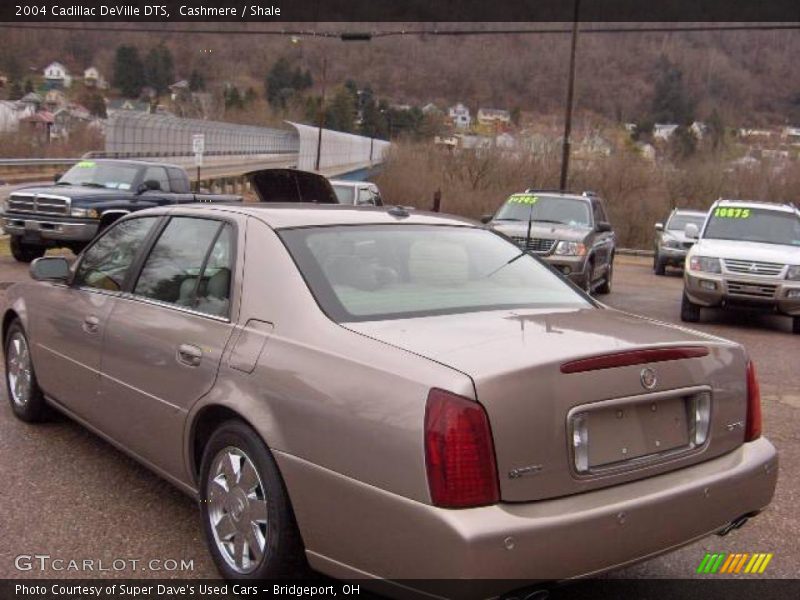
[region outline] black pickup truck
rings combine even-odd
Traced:
[[[164,163],[108,159],[104,160],[81,160],[56,180],[53,185],[21,188],[11,193],[2,208],[2,229],[11,236],[10,244],[13,257],[20,262],[29,262],[43,255],[49,247],[67,247],[77,254],[100,231],[122,216],[134,211],[166,204],[205,202],[237,202],[242,200],[241,196],[192,193],[187,173],[181,167]]]

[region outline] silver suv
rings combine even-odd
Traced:
[[[679,209],[673,209],[665,223],[656,223],[655,227],[656,233],[654,244],[654,255],[653,268],[656,275],[665,275],[665,270],[667,266],[682,268],[688,251],[694,244],[696,240],[685,237],[685,226],[692,222],[699,230],[702,226],[706,217],[707,213],[702,211]]]
[[[784,314],[793,318],[793,332],[800,335],[800,210],[791,205],[749,201],[721,200],[713,204],[701,232],[692,223],[686,226],[686,237],[698,239],[687,255],[681,315],[682,321],[695,322],[699,320],[701,307],[728,307],[740,305]]]
[[[588,293],[606,294],[611,291],[615,245],[615,234],[609,222],[603,201],[593,193],[585,192],[580,194],[555,191],[540,191],[528,189],[523,193],[512,194],[494,215],[485,215],[482,219],[490,228],[511,238],[517,245],[542,258]]]

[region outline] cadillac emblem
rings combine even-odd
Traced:
[[[643,369],[640,373],[640,380],[643,387],[648,390],[651,390],[655,388],[657,384],[657,377],[656,373],[653,369],[648,367]]]

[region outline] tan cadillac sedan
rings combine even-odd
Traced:
[[[743,347],[732,342],[608,309],[503,237],[468,221],[394,208],[251,204],[171,207],[137,212],[109,227],[71,266],[61,257],[41,258],[30,267],[34,281],[10,287],[3,322],[8,397],[18,418],[37,422],[54,406],[122,449],[198,500],[208,546],[222,575],[230,579],[285,577],[305,563],[338,578],[559,580],[598,573],[663,553],[713,533],[727,533],[766,507],[773,495],[778,469],[776,449],[760,433],[760,400],[755,371]]]

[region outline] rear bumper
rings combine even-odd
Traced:
[[[763,437],[721,457],[680,470],[634,482],[557,499],[526,503],[504,503],[488,507],[460,510],[440,509],[404,498],[314,467],[303,466],[286,456],[277,457],[288,486],[312,566],[331,575],[346,578],[378,577],[388,579],[495,579],[499,594],[510,581],[550,581],[592,575],[661,554],[717,531],[739,516],[759,511],[771,502],[777,478],[778,464],[776,449]],[[316,497],[308,495],[316,488]]]
[[[68,221],[57,218],[37,217],[22,215],[15,215],[6,213],[2,217],[2,229],[10,235],[25,237],[34,240],[75,241],[91,241],[98,231],[99,221]]]
[[[704,307],[714,307],[722,305],[739,305],[769,311],[776,311],[793,316],[800,316],[800,281],[792,281],[784,279],[758,278],[739,275],[686,272],[684,276],[684,290],[691,301]],[[753,291],[748,291],[751,285]]]

